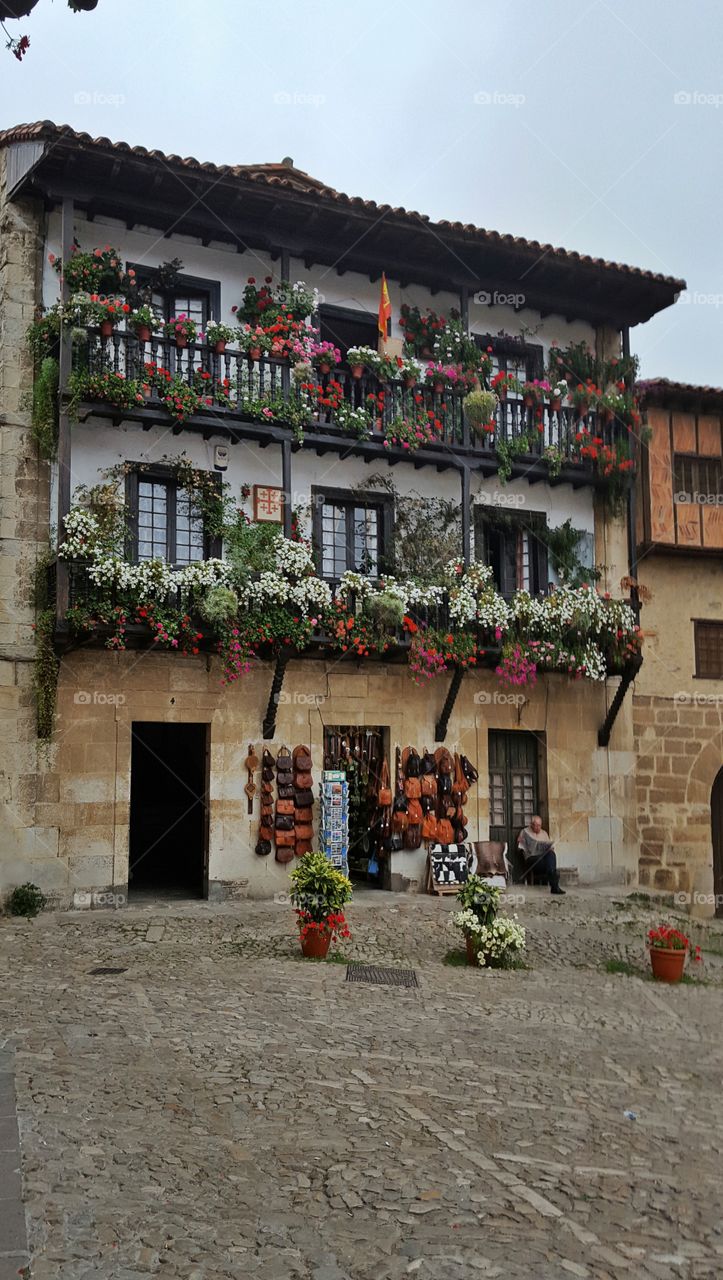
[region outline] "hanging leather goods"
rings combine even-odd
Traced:
[[[248,779],[244,789],[248,799],[248,806],[247,811],[250,816],[253,812],[253,802],[257,789],[253,779],[254,774],[259,768],[260,762],[254,751],[253,744],[249,744],[249,753],[245,761],[245,766],[248,773]]]
[[[386,808],[392,804],[392,792],[390,782],[388,763],[385,757],[383,762],[380,777],[380,784],[377,798],[378,804],[381,808]]]
[[[455,753],[454,762],[454,781],[452,787],[452,795],[454,799],[460,803],[463,803],[469,789],[469,785],[463,773],[460,756]]]

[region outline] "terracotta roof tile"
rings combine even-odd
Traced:
[[[168,166],[194,170],[219,177],[232,176],[257,184],[311,193],[340,205],[364,210],[376,215],[389,213],[398,218],[427,223],[439,230],[472,237],[480,241],[551,258],[558,263],[576,264],[640,279],[662,283],[679,292],[685,288],[685,280],[524,238],[454,221],[443,220],[433,223],[427,215],[400,207],[393,208],[339,192],[300,170],[287,164],[269,163],[230,166],[198,161],[195,157],[182,157],[121,142],[115,143],[103,136],[94,138],[88,133],[76,131],[66,125],[57,125],[48,120],[11,127],[0,132],[0,147],[17,142],[41,138],[52,140],[66,139],[79,145],[129,154],[142,159],[158,160]]]

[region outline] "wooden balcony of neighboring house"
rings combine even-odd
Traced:
[[[581,455],[578,434],[581,427],[611,447],[628,436],[624,425],[615,420],[604,422],[589,411],[583,425],[573,406],[529,408],[519,396],[498,402],[492,430],[477,435],[466,419],[463,393],[423,384],[412,387],[397,379],[382,381],[366,372],[357,378],[344,366],[312,377],[321,393],[310,392],[299,385],[288,362],[267,357],[255,358],[229,347],[220,354],[201,344],[180,348],[171,340],[155,336],[141,344],[133,332],[117,329],[104,339],[91,327],[74,354],[75,368],[93,375],[111,374],[139,384],[139,401],[122,406],[107,399],[82,397],[71,405],[72,416],[83,422],[97,415],[114,421],[133,420],[147,430],[170,420],[161,392],[166,374],[200,395],[196,411],[182,421],[171,420],[173,433],[199,432],[205,440],[216,436],[231,442],[254,440],[262,447],[291,440],[291,449],[312,448],[319,456],[328,452],[360,456],[371,462],[384,456],[390,465],[410,460],[416,469],[424,466],[496,475],[502,450],[508,454],[511,478],[523,477],[531,483],[570,484],[575,488],[605,484],[592,458]],[[434,438],[410,449],[389,441],[393,423],[416,413],[434,415]],[[341,426],[335,402],[358,409],[371,409],[373,422],[362,438]],[[308,407],[311,413],[302,433],[292,425],[300,409]]]

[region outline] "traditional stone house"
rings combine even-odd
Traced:
[[[723,912],[723,390],[656,379],[639,385],[649,434],[638,478],[637,537],[638,577],[644,602],[645,661],[635,685],[633,705],[641,850],[640,884],[679,892],[680,900],[702,915]]]
[[[673,302],[683,282],[570,252],[340,195],[284,161],[281,165],[219,167],[108,142],[45,123],[0,133],[0,422],[2,426],[1,671],[3,703],[0,886],[33,880],[64,902],[107,889],[122,894],[147,879],[198,893],[270,894],[285,886],[289,868],[256,853],[260,801],[245,795],[247,750],[308,744],[316,776],[342,740],[375,742],[394,767],[397,748],[445,743],[469,757],[480,773],[466,805],[470,838],[514,839],[516,829],[538,809],[556,837],[560,863],[587,881],[635,879],[638,863],[632,700],[624,697],[639,662],[626,646],[631,618],[595,595],[546,595],[561,573],[601,566],[599,591],[626,595],[635,566],[626,499],[609,503],[610,478],[621,486],[634,435],[612,412],[595,416],[541,386],[554,348],[629,371],[629,330]],[[258,352],[246,331],[244,349],[138,335],[122,312],[108,339],[99,331],[99,313],[70,295],[74,240],[82,256],[113,244],[129,295],[140,286],[166,321],[184,314],[206,332],[211,321],[231,324],[251,276],[251,310],[285,281],[316,290],[314,321],[344,361],[327,374],[318,341],[313,374],[298,374],[268,331]],[[276,513],[285,536],[297,529],[311,540],[316,577],[279,538],[271,576],[243,575],[245,531]],[[396,359],[409,332],[424,354],[424,315],[449,315],[455,307],[460,326],[435,331],[457,346],[439,374],[423,362],[410,388]],[[34,331],[41,357],[60,352],[56,457],[46,461],[54,389],[36,358],[36,411],[28,407],[34,364],[24,336],[39,308],[55,305],[61,280],[65,296],[50,333]],[[492,421],[475,425],[454,384],[461,368],[460,346],[502,393]],[[387,621],[396,606],[374,584],[407,571],[416,551],[439,561],[437,592],[398,586],[405,624]],[[376,345],[381,274],[386,273],[393,316],[386,349],[394,363],[358,377],[349,349]],[[381,880],[392,887],[422,887],[424,846],[388,857]],[[248,674],[224,685],[221,670],[244,660],[251,622],[266,629]],[[494,667],[531,661],[538,652],[538,681],[501,686]],[[120,559],[97,541],[104,514],[125,524]],[[229,582],[241,603],[234,621],[209,622],[209,591],[220,610]],[[253,523],[220,520],[220,484]],[[33,585],[46,557],[50,597],[39,607]],[[445,671],[417,685],[410,677],[409,653],[420,667]],[[343,577],[346,594],[336,616],[328,598]],[[446,660],[424,653],[420,638],[432,637]],[[455,536],[460,572],[444,569]],[[50,741],[36,740],[37,702],[46,727]],[[600,679],[570,678],[582,664]]]

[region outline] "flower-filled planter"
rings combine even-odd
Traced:
[[[376,349],[366,346],[350,347],[347,351],[346,358],[353,378],[360,379],[365,372],[376,373],[378,369],[380,357]]]
[[[341,352],[332,342],[323,341],[314,344],[311,351],[311,361],[314,368],[322,375],[328,375],[331,371],[341,360]]]
[[[296,911],[302,953],[308,958],[322,958],[326,955],[333,940],[351,937],[342,909],[352,897],[352,882],[342,872],[335,868],[324,853],[312,851],[301,856],[291,874],[291,899]]]
[[[163,322],[151,306],[144,304],[131,311],[127,321],[129,328],[134,331],[139,342],[144,343],[150,341],[152,334],[160,331],[163,327]]]
[[[166,323],[165,328],[166,335],[174,340],[177,348],[182,349],[186,348],[189,342],[193,343],[198,335],[197,326],[184,312],[172,318]]]
[[[113,298],[102,300],[93,294],[91,300],[100,330],[101,339],[106,339],[111,336],[116,323],[130,312],[130,306],[123,301]]]
[[[481,967],[498,968],[511,968],[519,965],[525,946],[525,930],[512,919],[498,915],[500,896],[500,889],[487,883],[485,878],[472,874],[456,893],[462,908],[452,916],[452,923],[463,932],[468,964]]]
[[[691,950],[691,943],[687,936],[671,926],[662,924],[648,931],[647,942],[653,975],[657,980],[676,984],[681,981],[687,957]],[[692,959],[696,964],[701,960],[701,948],[696,946]]]
[[[225,350],[227,343],[231,342],[235,335],[235,330],[231,327],[216,321],[209,321],[206,330],[206,339],[209,346],[214,350],[216,354],[222,354]]]
[[[479,435],[485,435],[494,430],[495,424],[494,418],[497,405],[497,396],[494,391],[480,390],[472,390],[464,399],[463,404],[466,420],[472,431]]]
[[[501,402],[505,402],[509,393],[519,393],[520,389],[520,384],[512,373],[499,371],[491,380],[491,388]]]

